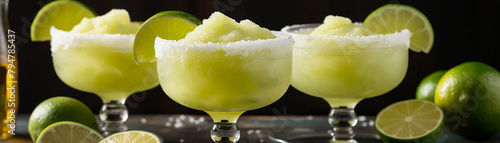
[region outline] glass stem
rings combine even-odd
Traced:
[[[341,107],[336,107],[331,109],[329,116],[329,122],[333,127],[333,131],[332,133],[333,139],[331,140],[336,141],[340,141],[355,142],[354,137],[355,135],[353,131],[353,127],[357,124],[357,120],[355,112],[353,108],[349,108],[345,106],[339,106]]]
[[[102,122],[103,120],[103,124],[101,128],[102,131],[105,136],[108,136],[114,133],[127,130],[127,127],[123,123],[127,120],[128,116],[128,112],[126,106],[124,105],[124,101],[111,101],[109,102],[105,102],[101,109],[99,115]]]
[[[211,133],[212,140],[217,143],[236,143],[240,138],[240,131],[236,123],[232,123],[226,120],[223,120],[219,122],[215,122],[212,130]]]

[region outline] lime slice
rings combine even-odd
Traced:
[[[187,33],[191,32],[198,25],[202,23],[199,19],[188,13],[180,11],[164,11],[156,14],[151,17],[143,23],[137,32],[134,41],[134,52],[135,58],[138,63],[145,62],[152,62],[156,61],[154,47],[154,42],[156,37],[169,40],[177,40],[181,39],[185,37]]]
[[[378,113],[375,120],[375,126],[381,138],[385,143],[392,142],[402,143],[403,142],[434,142],[439,136],[443,127],[443,123],[444,115],[442,111],[438,106],[431,102],[423,100],[414,99],[410,100],[402,101],[390,105]]]
[[[70,30],[81,21],[84,17],[88,17],[88,18],[96,16],[95,11],[84,4],[80,2],[72,0],[57,0],[59,1],[54,1],[44,6],[37,14],[32,24],[30,33],[32,41],[47,41],[51,39],[50,32],[50,27],[54,26],[58,29],[66,31]]]
[[[410,49],[416,52],[420,52],[429,53],[432,47],[434,40],[434,34],[433,29],[429,21],[423,13],[416,9],[410,6],[398,4],[389,4],[383,6],[379,8],[373,12],[367,17],[363,23],[366,30],[375,34],[384,34],[398,32],[404,29],[408,29],[412,32],[412,36],[410,39]]]
[[[100,141],[99,143],[160,143],[160,141],[159,137],[152,133],[144,131],[134,130],[132,131],[126,131],[113,134]]]
[[[96,131],[84,125],[75,122],[65,121],[61,121],[63,122],[59,122],[52,124],[43,130],[38,138],[36,142],[39,143],[68,143],[77,142],[94,143],[99,141],[103,139],[102,135]]]

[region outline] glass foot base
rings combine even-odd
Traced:
[[[127,126],[122,123],[102,123],[100,128],[104,136],[108,136],[113,134],[116,133],[123,131],[125,131],[129,128]]]
[[[217,143],[235,143],[239,140],[240,136],[240,131],[236,123],[231,123],[227,121],[221,121],[223,122],[218,122],[214,123],[213,130],[212,128],[211,134],[212,140]]]
[[[105,102],[102,107],[100,111],[99,116],[102,122],[100,130],[102,131],[104,136],[108,136],[115,133],[127,130],[127,128],[124,124],[128,117],[128,112],[126,106],[124,105],[124,101],[112,101],[108,102]]]

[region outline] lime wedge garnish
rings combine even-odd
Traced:
[[[184,38],[186,34],[194,30],[195,27],[202,23],[199,19],[188,13],[180,11],[164,11],[154,15],[144,22],[139,29],[136,34],[134,41],[134,52],[135,58],[138,63],[145,62],[152,62],[156,61],[154,47],[154,42],[156,37],[169,40],[178,40]]]
[[[75,122],[65,121],[61,121],[63,122],[59,122],[52,124],[44,129],[38,137],[36,143],[63,143],[80,142],[91,143],[98,142],[103,139],[102,135],[96,131],[84,125]]]
[[[366,27],[367,31],[371,32],[375,34],[385,34],[390,33],[399,32],[404,29],[408,29],[412,32],[412,36],[410,39],[410,49],[417,52],[421,52],[429,53],[432,47],[434,40],[434,36],[433,29],[428,19],[423,13],[416,9],[410,6],[398,4],[388,4],[379,8],[373,12],[367,17],[363,23],[364,27]]]
[[[126,131],[113,134],[100,141],[99,143],[160,143],[160,140],[158,136],[152,133],[145,131],[134,130],[130,131]]]
[[[399,143],[406,142],[434,142],[439,136],[443,127],[443,123],[444,115],[442,111],[438,106],[431,102],[423,100],[414,99],[410,100],[402,101],[392,104],[380,111],[376,117],[375,122],[375,126],[382,140],[386,143],[395,142]]]
[[[50,32],[50,27],[54,26],[58,29],[62,30],[67,31],[71,30],[74,26],[81,22],[84,17],[90,18],[96,16],[96,12],[84,4],[80,2],[73,0],[57,0],[59,1],[54,1],[44,6],[37,14],[32,24],[30,33],[32,41],[47,41],[51,39]]]

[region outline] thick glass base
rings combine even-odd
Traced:
[[[101,126],[101,130],[104,136],[108,136],[113,134],[116,133],[123,131],[125,131],[129,128],[127,126],[122,123],[103,123]]]
[[[340,106],[342,107],[335,107],[331,109],[328,119],[331,126],[333,126],[333,131],[331,134],[333,137],[332,141],[352,142],[356,142],[354,139],[355,133],[354,135],[353,127],[357,124],[357,120],[355,112],[353,108],[349,108],[345,106]]]
[[[339,140],[333,139],[332,138],[331,143],[358,143],[355,139],[343,140]]]
[[[211,134],[212,140],[217,143],[236,143],[240,138],[240,131],[236,123],[231,123],[226,120],[221,120],[223,121],[214,123],[213,130],[212,128]]]
[[[106,102],[102,107],[99,115],[102,122],[103,122],[101,126],[101,132],[102,130],[104,136],[108,136],[115,133],[127,130],[127,129],[126,125],[122,124],[128,119],[128,112],[126,107],[123,102],[117,101],[109,101],[111,102]]]

